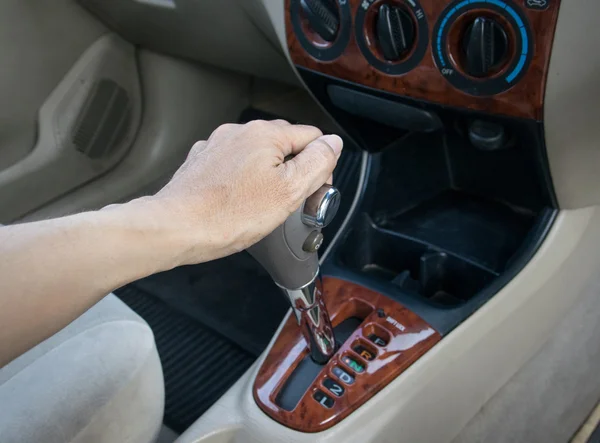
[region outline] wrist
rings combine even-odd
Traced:
[[[151,273],[161,272],[189,263],[189,259],[198,240],[194,238],[197,230],[191,230],[182,211],[172,205],[168,199],[159,199],[152,197],[142,197],[126,203],[107,207],[101,211],[118,218],[128,233],[128,237],[138,244],[150,262]]]

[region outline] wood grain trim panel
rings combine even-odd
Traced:
[[[307,53],[297,39],[291,21],[290,6],[291,0],[286,0],[286,8],[285,17],[287,42],[291,59],[295,65],[368,87],[412,98],[444,105],[509,116],[542,120],[544,94],[553,38],[561,0],[551,0],[548,9],[542,11],[524,8],[524,0],[514,1],[515,5],[528,19],[534,42],[534,54],[526,74],[510,89],[492,96],[474,96],[457,89],[445,79],[435,65],[431,47],[432,35],[435,24],[444,9],[451,1],[431,0],[422,0],[421,4],[428,21],[429,41],[426,53],[419,65],[411,71],[402,75],[388,75],[371,66],[361,52],[356,42],[354,26],[354,18],[362,0],[348,0],[351,6],[353,26],[349,43],[342,55],[333,61],[325,62],[316,59]]]
[[[293,429],[304,432],[316,432],[324,430],[341,421],[392,381],[440,340],[441,336],[419,317],[398,303],[380,294],[352,283],[333,278],[324,278],[323,283],[325,300],[335,326],[350,316],[360,315],[365,318],[361,325],[341,347],[328,364],[324,366],[317,378],[292,411],[284,410],[276,404],[275,399],[288,378],[298,364],[307,354],[306,345],[294,317],[290,316],[273,345],[257,374],[253,392],[256,403],[271,418]],[[340,381],[333,373],[334,366],[338,366],[356,378],[352,385],[341,384],[345,387],[345,393],[340,397],[333,396],[322,384],[326,377]],[[375,359],[371,361],[364,360],[351,349],[358,340],[377,352]],[[325,408],[312,397],[317,389],[328,394],[336,402],[331,409]],[[344,354],[367,366],[364,372],[357,373],[340,361]],[[373,330],[386,337],[387,345],[379,347],[366,339]],[[384,316],[377,310],[383,310]]]

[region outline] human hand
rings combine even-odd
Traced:
[[[323,185],[331,175],[341,153],[343,143],[340,137],[335,135],[323,136],[320,130],[311,126],[293,125],[282,120],[268,122],[258,120],[244,125],[232,124],[222,125],[213,132],[207,141],[196,142],[187,159],[168,184],[152,198],[173,215],[174,227],[189,235],[190,244],[181,264],[196,263],[222,257],[245,249],[263,238],[286,220],[289,215],[299,208],[303,201]],[[291,160],[284,162],[285,157],[295,155]]]

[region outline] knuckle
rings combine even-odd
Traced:
[[[318,128],[314,126],[310,125],[298,125],[305,129],[314,132],[315,139],[316,138],[321,137],[323,134],[323,132]]]
[[[271,125],[268,121],[264,120],[254,120],[247,123],[246,126],[250,131],[263,131],[271,127]]]
[[[212,136],[214,136],[218,137],[231,132],[237,125],[230,123],[226,123],[219,126],[213,131]]]
[[[202,140],[201,140],[194,143],[188,153],[186,159],[192,159],[198,155],[199,155],[199,153],[203,151],[206,145],[206,141]]]
[[[194,143],[192,147],[192,150],[196,151],[201,150],[205,147],[206,143],[206,141],[204,140],[199,140]]]

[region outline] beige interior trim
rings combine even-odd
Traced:
[[[523,271],[484,306],[445,338],[407,371],[348,418],[331,429],[317,434],[305,434],[287,429],[267,417],[256,405],[252,397],[252,383],[262,358],[245,375],[242,379],[186,432],[180,437],[179,442],[201,442],[224,441],[247,443],[273,441],[298,442],[426,442],[430,443],[451,441],[476,413],[542,345],[563,316],[584,290],[588,280],[597,273],[596,264],[600,259],[600,252],[596,246],[600,233],[600,210],[595,207],[560,213],[544,244]],[[212,439],[223,432],[235,435],[227,440]]]
[[[573,438],[570,443],[587,443],[593,433],[600,424],[600,402],[594,409],[584,424]]]
[[[600,13],[600,3],[596,0],[562,0],[555,36],[546,90],[544,112],[545,118],[546,145],[555,191],[561,208],[574,208],[600,204],[600,86],[600,52],[597,47],[600,37],[600,28],[596,20]]]
[[[144,107],[141,125],[133,145],[125,158],[107,174],[36,211],[27,215],[21,221],[32,221],[101,207],[108,204],[126,200],[154,190],[164,184],[183,162],[194,142],[206,138],[219,125],[225,122],[236,122],[241,111],[249,104],[249,77],[216,68],[192,63],[143,50],[138,53],[138,63],[142,84]]]
[[[268,16],[271,23],[272,28],[275,32],[282,51],[290,63],[292,63],[287,46],[284,15],[285,17],[285,2],[277,0],[254,0],[261,3],[262,3],[263,9]]]
[[[141,95],[134,47],[114,34],[106,34],[88,48],[42,105],[38,115],[38,139],[32,152],[23,160],[0,172],[0,213],[2,222],[10,222],[102,174],[114,166],[129,149],[136,133],[141,117]],[[90,95],[99,81],[109,81],[121,88],[128,97],[130,117],[123,136],[109,155],[98,158],[90,158],[76,149],[73,135]]]
[[[37,135],[36,119],[39,108],[85,50],[108,30],[72,0],[33,1],[29,0],[1,0],[0,5],[0,53],[3,61],[0,70],[0,138],[0,170],[7,168],[26,156],[35,146]]]
[[[271,21],[267,19],[259,0],[235,0],[201,1],[195,0],[157,1],[121,0],[117,1],[95,0],[77,0],[83,5],[133,43],[154,51],[274,80],[295,83],[294,75],[280,49],[273,41],[275,34],[271,28]]]

